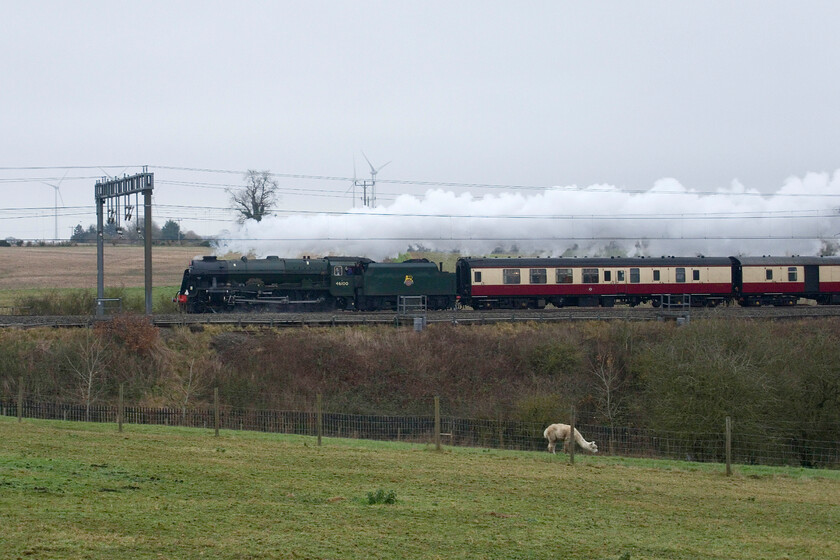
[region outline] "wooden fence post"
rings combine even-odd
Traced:
[[[23,396],[24,392],[23,391],[23,376],[20,376],[18,386],[18,399],[17,406],[18,418],[18,422],[21,423],[22,421]]]
[[[731,420],[730,416],[726,416],[725,423],[725,436],[726,438],[725,443],[726,465],[726,475],[730,477],[732,473],[731,462]]]
[[[434,416],[434,435],[436,450],[439,451],[441,450],[440,420],[440,407],[439,396],[434,396],[434,405],[435,409]]]
[[[317,397],[317,445],[320,446],[322,445],[322,419],[323,421],[322,412],[322,395],[318,392]]]
[[[118,415],[118,430],[120,433],[123,432],[124,403],[124,385],[122,382],[119,386],[119,392]]]
[[[569,462],[572,466],[574,464],[575,450],[575,445],[576,443],[574,435],[575,429],[575,408],[573,405],[571,408],[570,429],[569,434],[567,438],[569,454]]]
[[[220,419],[219,402],[218,387],[214,387],[214,418],[215,436],[218,437],[219,435]]]

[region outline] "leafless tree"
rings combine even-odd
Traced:
[[[607,349],[599,348],[598,352],[590,358],[590,367],[595,380],[594,386],[596,405],[599,411],[608,421],[610,433],[608,448],[612,453],[615,440],[614,432],[616,420],[622,413],[624,409],[624,397],[622,389],[624,384],[624,377],[621,367],[616,361],[615,356]]]
[[[85,405],[85,421],[89,421],[90,406],[95,399],[100,389],[99,383],[103,378],[107,344],[90,329],[86,329],[84,337],[78,343],[73,352],[67,354],[68,363],[77,380],[77,390]]]
[[[239,215],[237,219],[242,224],[247,220],[252,219],[258,222],[271,212],[273,206],[276,202],[279,185],[268,170],[264,171],[249,170],[244,176],[245,186],[235,189],[228,189],[234,209]]]
[[[608,352],[600,352],[590,360],[590,367],[596,381],[595,387],[597,407],[612,427],[617,417],[623,411],[623,399],[620,392],[623,382],[623,376],[612,355]]]
[[[221,365],[214,359],[190,357],[183,365],[184,371],[174,371],[172,377],[172,391],[173,397],[181,407],[182,417],[186,419],[186,412],[197,396],[203,393],[208,389],[211,378],[220,371]]]

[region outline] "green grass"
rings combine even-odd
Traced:
[[[0,290],[0,307],[11,307],[15,306],[18,299],[25,297],[37,296],[44,293],[48,290],[40,289],[15,289],[13,290]]]
[[[0,290],[0,308],[19,308],[25,305],[27,299],[49,299],[56,301],[79,299],[77,294],[84,293],[90,294],[91,301],[95,302],[96,288],[87,289],[75,288],[36,288],[28,289]],[[145,287],[121,287],[119,288],[106,288],[105,297],[120,297],[123,301],[123,311],[143,312],[145,308]],[[170,313],[177,312],[177,306],[170,301],[179,290],[179,286],[153,286],[152,293],[153,311],[159,313]],[[94,313],[93,308],[90,313]]]
[[[212,431],[128,425],[122,435],[111,425],[0,418],[0,548],[3,558],[231,558],[566,558],[570,559],[643,558],[693,559],[840,558],[836,529],[840,523],[840,474],[833,471],[737,467],[734,477],[725,477],[722,466],[577,455],[574,467],[567,464],[565,455],[449,448],[440,454],[427,445],[327,439],[320,448],[312,437],[225,431],[216,439]],[[394,499],[372,504],[369,495],[392,495]]]

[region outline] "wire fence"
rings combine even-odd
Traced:
[[[445,445],[528,451],[545,451],[547,447],[543,424],[500,419],[476,419],[441,416],[437,432],[435,415],[420,416],[365,415],[313,410],[291,411],[241,408],[219,405],[218,410],[218,428],[314,436],[423,443],[434,443],[439,440]],[[724,463],[726,459],[726,431],[722,420],[718,431],[695,433],[666,432],[624,427],[614,427],[584,423],[575,425],[586,440],[597,442],[599,454],[628,457],[669,459]],[[783,434],[740,432],[735,424],[731,434],[731,462],[737,464],[784,466],[799,466],[840,469],[840,442],[803,439]],[[119,423],[120,405],[90,405],[61,402],[45,402],[23,399],[20,409],[15,398],[0,398],[0,414],[11,417],[106,423]],[[126,424],[162,425],[212,429],[217,427],[215,406],[172,408],[123,406],[122,422]],[[556,448],[562,450],[562,442]]]

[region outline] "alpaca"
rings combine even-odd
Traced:
[[[568,453],[568,443],[567,439],[569,434],[570,426],[567,424],[557,423],[548,426],[544,432],[544,437],[548,439],[548,451],[554,454],[557,441],[564,441],[564,451]],[[586,441],[576,428],[574,431],[574,439],[580,447],[593,453],[598,453],[598,448],[594,441],[590,442]]]

